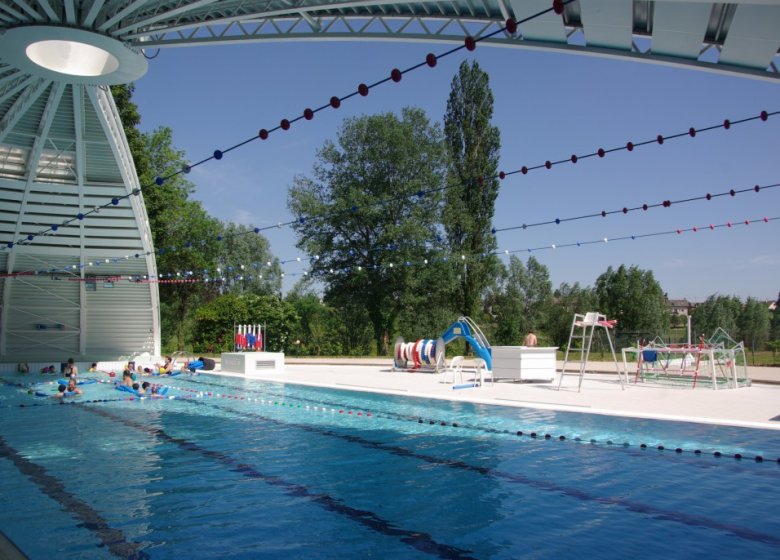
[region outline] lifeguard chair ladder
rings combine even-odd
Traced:
[[[580,391],[589,358],[593,338],[597,328],[603,328],[609,345],[622,390],[625,390],[624,380],[619,367],[610,332],[616,322],[607,320],[606,316],[597,312],[589,312],[585,314],[575,314],[573,320],[562,369],[559,377],[557,389],[560,390],[563,378],[567,373],[567,367],[570,361],[569,354],[579,352],[579,360],[577,360],[579,367],[578,372],[571,372],[579,375],[578,392]],[[573,341],[581,341],[580,348],[573,348]],[[573,364],[576,360],[570,360]]]

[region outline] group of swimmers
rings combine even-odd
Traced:
[[[161,390],[161,386],[157,384],[152,384],[147,381],[145,381],[140,384],[134,380],[131,372],[126,370],[123,374],[123,378],[120,386],[132,389],[136,395],[141,396],[148,394],[151,395],[157,395]]]

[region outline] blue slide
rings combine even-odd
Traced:
[[[468,317],[461,317],[449,327],[441,337],[446,344],[458,337],[464,338],[472,347],[476,355],[485,361],[488,369],[492,371],[492,356],[490,346],[484,335],[474,322]]]

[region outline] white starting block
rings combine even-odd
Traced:
[[[242,374],[245,376],[250,377],[260,374],[284,372],[284,353],[268,352],[240,352],[236,353],[221,353],[221,371]]]

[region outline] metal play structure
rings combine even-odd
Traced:
[[[648,343],[642,342],[635,347],[622,349],[624,373],[629,371],[627,355],[634,353],[636,360],[634,383],[643,382],[695,387],[699,384],[710,384],[712,389],[727,388],[738,388],[750,385],[745,352],[743,343],[737,343],[722,328],[718,328],[709,340],[702,335],[698,344],[667,344],[658,337]]]
[[[445,345],[458,338],[462,338],[470,344],[476,356],[484,360],[488,371],[492,371],[492,358],[490,344],[481,330],[469,317],[463,316],[456,321],[437,339],[422,339],[412,342],[405,342],[402,336],[396,339],[394,351],[394,370],[406,370],[440,372],[445,366]]]

